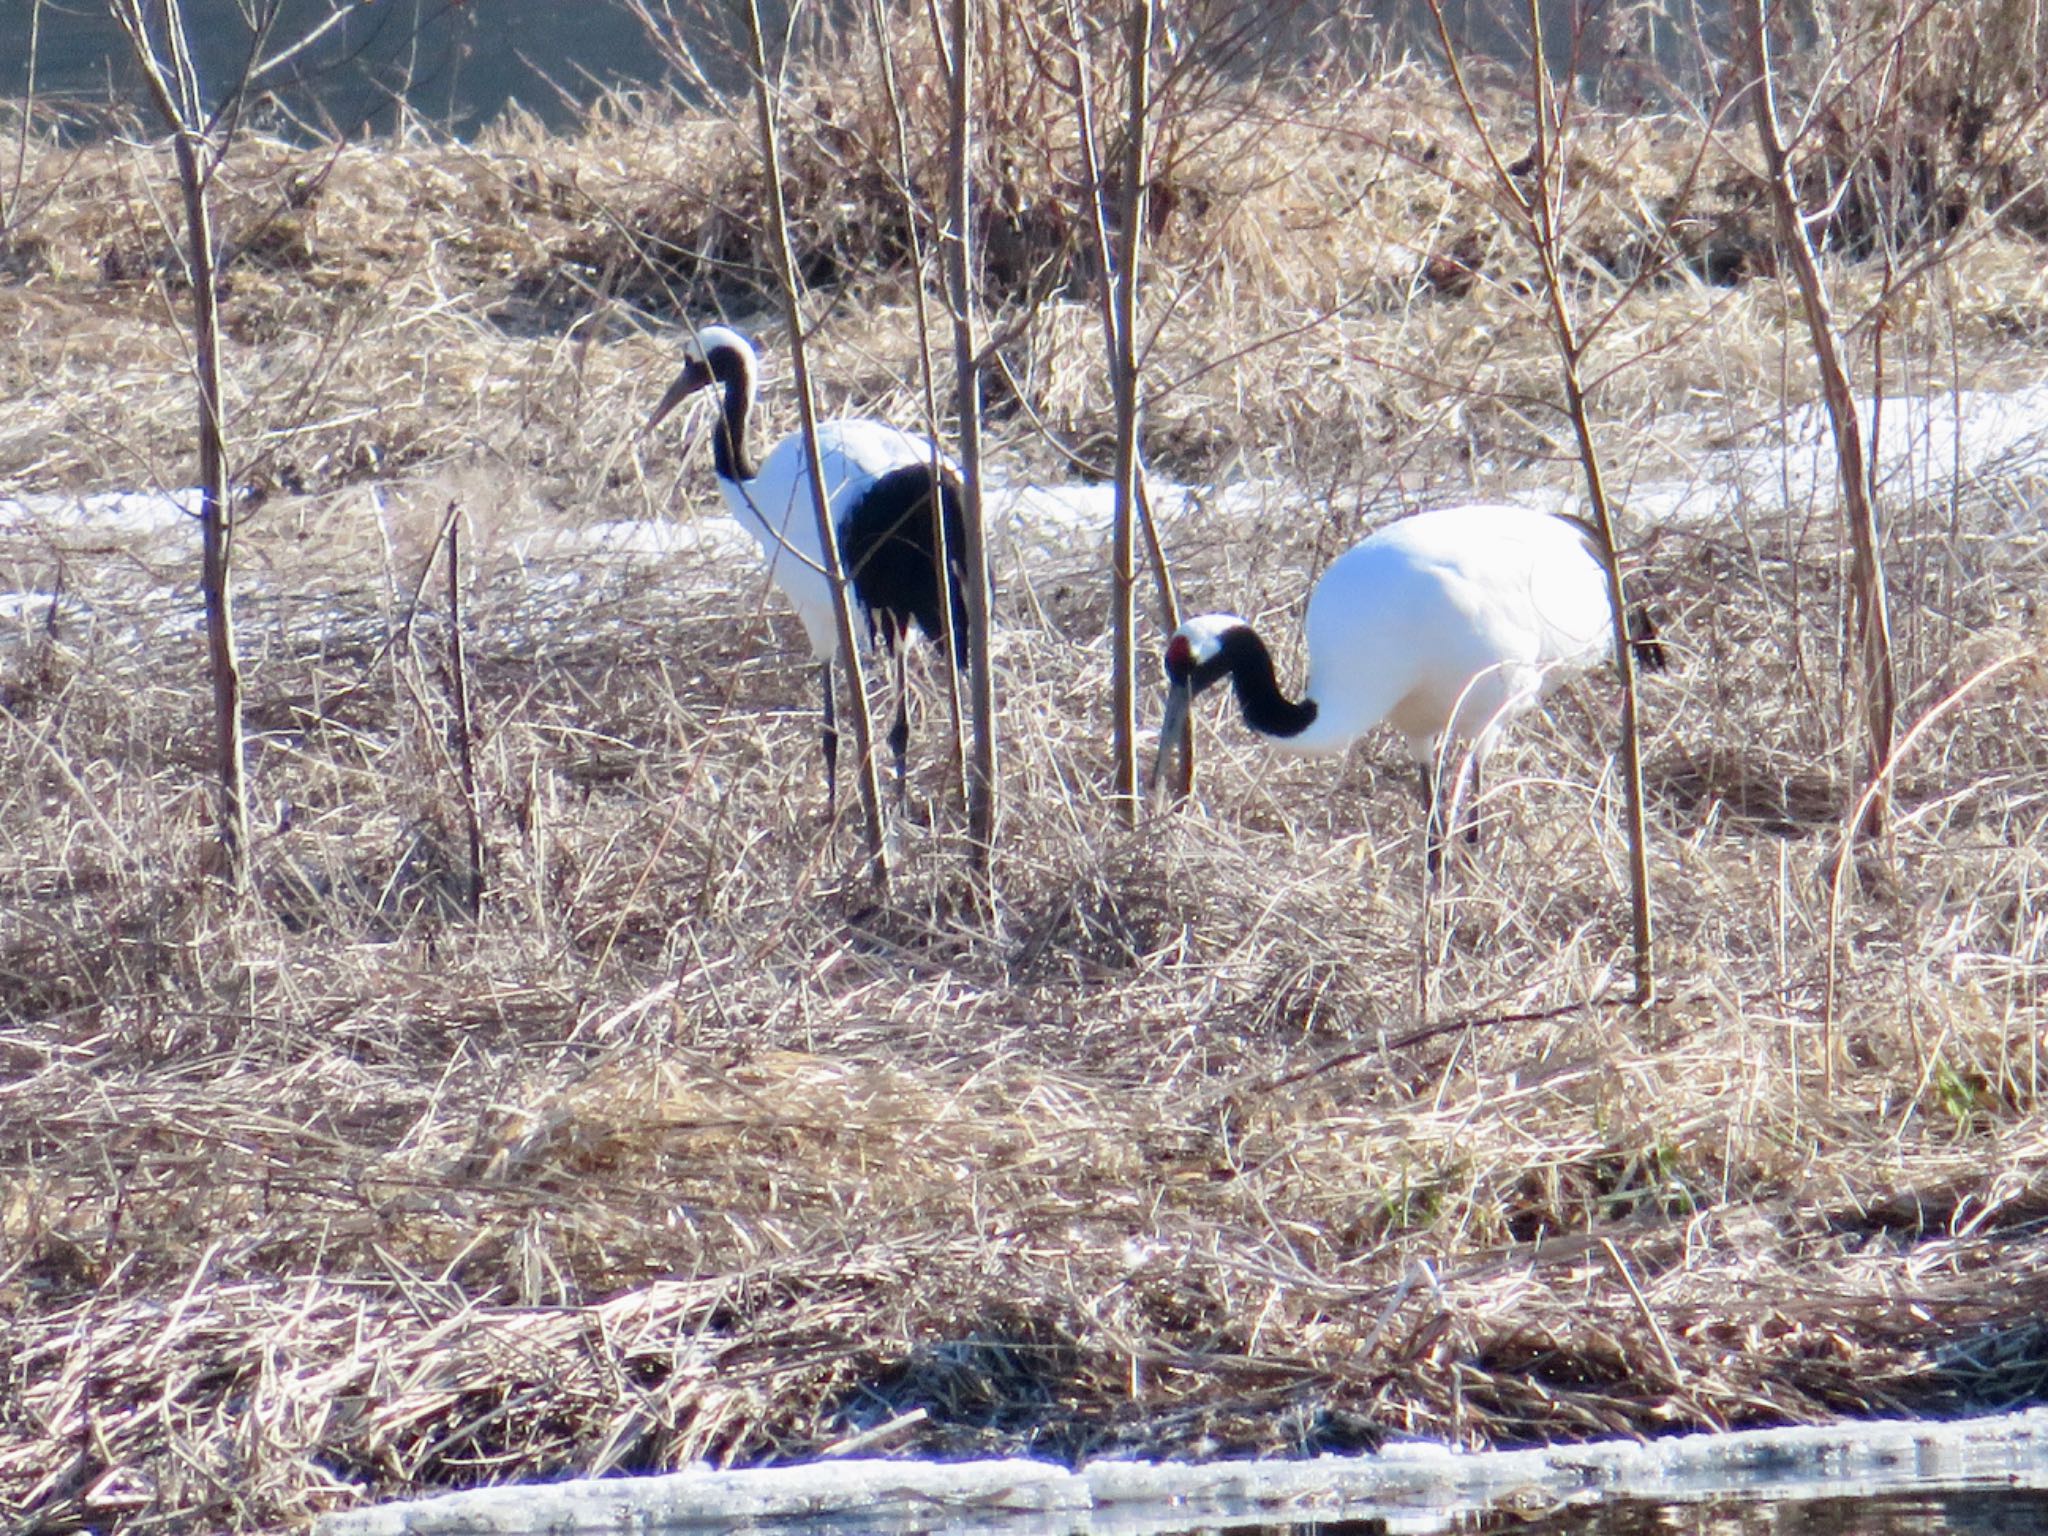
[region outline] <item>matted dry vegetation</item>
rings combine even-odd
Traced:
[[[748,304],[746,150],[728,119],[615,103],[573,136],[508,124],[480,144],[244,145],[228,170],[237,479],[261,493],[241,549],[252,756],[260,901],[236,910],[206,877],[209,819],[193,539],[10,513],[0,719],[12,772],[0,795],[0,1510],[28,1528],[277,1529],[359,1499],[523,1476],[806,1457],[884,1426],[879,1453],[1302,1454],[1417,1433],[1481,1443],[2002,1406],[2040,1396],[2048,1363],[2048,1120],[2041,1108],[2048,764],[2037,465],[1982,482],[1899,487],[1888,506],[1909,719],[1995,660],[2012,664],[1920,737],[1901,773],[1895,838],[1848,882],[1828,1016],[1828,886],[1853,765],[1839,744],[1839,550],[1826,510],[1746,499],[1724,523],[1635,530],[1679,666],[1648,692],[1648,807],[1668,1002],[1628,1013],[1618,796],[1603,759],[1612,689],[1593,678],[1519,733],[1486,788],[1486,846],[1426,906],[1409,771],[1383,743],[1334,768],[1276,763],[1207,717],[1201,803],[1123,832],[1104,801],[1102,551],[1064,534],[1011,529],[998,562],[1005,810],[992,914],[968,901],[930,708],[890,899],[861,883],[855,835],[823,832],[810,666],[753,563],[690,550],[650,559],[586,534],[615,519],[716,520],[702,442],[632,436],[675,356],[660,322]],[[1399,503],[1465,490],[1565,489],[1541,321],[1487,222],[1437,171],[1472,149],[1437,86],[1411,72],[1189,121],[1161,257],[1150,453],[1189,478],[1267,485],[1169,529],[1185,591],[1292,631],[1312,574]],[[7,270],[0,494],[183,484],[190,423],[157,151],[33,141]],[[1602,405],[1622,475],[1666,479],[1722,441],[1764,435],[1808,378],[1774,280],[1717,286],[1703,245],[1617,322]],[[1887,357],[1908,388],[2000,387],[2039,376],[2048,309],[2040,245],[2016,227],[1977,237],[1897,306]],[[1000,463],[1013,480],[1070,473],[1041,426],[1088,452],[1106,413],[1091,308],[1045,286],[1006,352]],[[907,276],[815,197],[810,226],[849,250],[816,339],[831,403],[916,418]],[[421,572],[450,502],[469,520],[465,607],[490,868],[483,921],[461,916],[461,797],[446,743],[445,608]],[[1622,250],[1677,172],[1680,129],[1592,124],[1603,187],[1578,249]],[[1055,228],[1059,130],[1042,112],[1049,148],[1018,191]],[[1741,235],[1740,177],[1726,165],[1701,229]],[[1842,267],[1846,314],[1879,279]]]

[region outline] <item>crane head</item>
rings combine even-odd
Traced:
[[[757,357],[753,345],[740,333],[722,325],[704,326],[691,340],[692,352],[683,368],[655,408],[642,430],[652,430],[678,405],[698,391],[716,384],[741,387],[751,403]]]
[[[1224,637],[1234,630],[1249,627],[1236,615],[1216,614],[1189,619],[1176,630],[1165,648],[1163,660],[1168,686],[1153,766],[1147,780],[1147,792],[1155,791],[1172,746],[1182,738],[1193,698],[1228,674],[1230,663],[1225,654]]]

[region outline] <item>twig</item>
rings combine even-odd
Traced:
[[[991,597],[986,535],[979,352],[977,337],[976,264],[971,177],[975,67],[974,6],[970,0],[951,0],[943,27],[936,0],[928,0],[934,39],[947,58],[947,217],[939,245],[952,324],[959,445],[963,476],[963,522],[962,577],[970,623],[969,715],[973,740],[968,789],[969,865],[985,886],[982,895],[993,912],[993,853],[1000,807],[999,750],[991,651]]]
[[[833,1443],[816,1452],[818,1460],[830,1460],[868,1450],[899,1437],[905,1432],[923,1423],[929,1416],[928,1410],[921,1407],[897,1416],[881,1424]]]
[[[447,524],[447,591],[449,611],[449,646],[453,716],[451,726],[458,759],[467,826],[469,860],[468,864],[467,905],[472,923],[480,918],[485,881],[482,832],[473,750],[473,725],[469,702],[460,599],[459,503],[451,499]]]
[[[1550,1009],[1444,1020],[1368,1046],[1347,1049],[1262,1081],[1230,1083],[1211,1096],[1212,1100],[1236,1098],[1247,1094],[1272,1092],[1353,1063],[1395,1051],[1404,1050],[1442,1036],[1508,1025],[1543,1022],[1597,1009],[1622,1007],[1631,1000],[1601,997],[1566,1004]]]
[[[1789,148],[1778,123],[1775,77],[1760,0],[1734,0],[1734,16],[1743,48],[1754,121],[1779,234],[1800,295],[1836,453],[1836,469],[1851,552],[1849,650],[1855,659],[1869,787],[1859,799],[1859,836],[1878,838],[1887,820],[1884,767],[1891,755],[1897,708],[1886,577],[1874,498],[1875,489],[1863,451],[1862,431],[1838,327],[1794,179]]]

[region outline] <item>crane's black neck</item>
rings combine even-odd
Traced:
[[[1287,699],[1279,687],[1271,654],[1262,640],[1250,627],[1239,625],[1222,632],[1216,654],[1191,670],[1192,689],[1198,694],[1228,674],[1231,679],[1247,727],[1264,736],[1283,739],[1300,735],[1318,716],[1318,706],[1311,698],[1296,702]]]
[[[713,448],[716,473],[724,480],[741,483],[754,479],[759,471],[747,450],[747,430],[751,399],[750,379],[743,370],[734,370],[723,377],[723,398],[721,411],[713,433]]]

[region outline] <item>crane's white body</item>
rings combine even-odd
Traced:
[[[1482,757],[1511,718],[1537,703],[1566,670],[1598,659],[1612,641],[1608,584],[1591,529],[1571,519],[1511,506],[1472,505],[1420,513],[1377,531],[1333,562],[1311,593],[1306,619],[1309,670],[1304,698],[1295,703],[1280,692],[1270,652],[1248,623],[1232,614],[1208,614],[1183,623],[1167,646],[1168,704],[1161,735],[1161,760],[1196,694],[1230,677],[1249,728],[1285,751],[1336,755],[1382,722],[1399,732],[1432,785],[1436,747],[1446,736],[1468,740]]]
[[[1290,701],[1278,687],[1272,655],[1251,626],[1231,614],[1208,615],[1183,623],[1166,645],[1167,700],[1152,777],[1155,782],[1197,694],[1229,678],[1248,727],[1285,751],[1337,755],[1382,722],[1399,732],[1421,770],[1429,868],[1438,868],[1445,825],[1456,813],[1446,806],[1445,764],[1436,751],[1446,738],[1470,741],[1472,775],[1511,719],[1533,706],[1570,670],[1610,652],[1614,635],[1609,583],[1597,533],[1574,519],[1509,506],[1473,505],[1421,513],[1380,529],[1331,564],[1311,593],[1306,619],[1309,670],[1304,698]],[[1639,665],[1656,669],[1664,662],[1646,613],[1629,635]],[[1461,763],[1452,775],[1452,787],[1466,776]]]
[[[761,463],[755,478],[742,481],[721,475],[717,478],[729,511],[762,547],[772,580],[796,608],[816,660],[831,661],[840,653],[830,585],[825,574],[802,435],[790,434],[777,443]],[[885,474],[908,465],[937,463],[953,468],[928,439],[872,419],[853,418],[820,423],[817,432],[825,489],[836,535],[867,490]]]
[[[1269,738],[1283,748],[1306,753],[1339,753],[1383,721],[1402,736],[1416,762],[1429,763],[1439,737],[1468,740],[1483,757],[1507,722],[1539,700],[1566,672],[1597,660],[1613,646],[1607,576],[1581,525],[1553,515],[1513,506],[1471,505],[1418,513],[1379,530],[1332,562],[1311,595],[1305,622],[1309,669],[1305,693],[1317,706],[1317,718],[1298,736]]]

